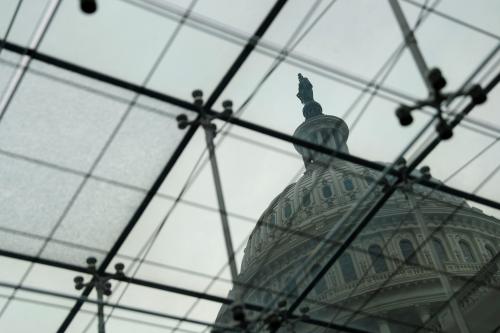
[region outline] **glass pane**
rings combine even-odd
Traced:
[[[429,67],[436,67],[440,68],[448,83],[446,89],[453,91],[461,87],[463,83],[475,69],[485,56],[497,45],[498,41],[490,37],[484,35],[436,15],[431,15],[416,33],[416,37]],[[403,4],[404,8],[410,11],[418,10],[408,4]],[[485,17],[489,16],[485,13]],[[467,48],[463,47],[467,44]]]
[[[176,24],[150,12],[142,10],[124,1],[116,0],[99,2],[99,9],[92,15],[83,14],[77,2],[71,1],[63,1],[60,6],[40,47],[41,51],[68,61],[137,83],[141,84],[175,28]]]
[[[152,77],[148,87],[177,96],[189,101],[193,100],[191,94],[194,89],[201,89],[204,93],[206,99],[222,78],[242,48],[242,46],[233,44],[187,26],[184,26],[180,31],[177,37],[161,62],[157,70]],[[203,53],[203,57],[199,56]]]
[[[50,2],[47,0],[23,0],[20,7],[17,15],[14,21],[10,32],[8,38],[9,41],[23,45],[28,46],[34,33],[38,26],[42,17]],[[16,8],[19,2],[18,0],[7,0],[0,3],[0,34],[2,39],[4,38],[7,28],[13,17]]]
[[[8,51],[3,50],[0,54],[0,95],[2,95],[7,88],[9,84],[10,80],[16,69],[17,64],[19,63],[21,57],[19,55],[12,53]]]
[[[5,240],[2,244],[3,249],[34,255],[43,250],[43,257],[84,265],[85,258],[92,254],[99,258],[103,258],[139,206],[151,186],[167,163],[184,133],[177,128],[175,116],[179,114],[179,110],[166,104],[156,103],[160,111],[152,109],[148,100],[139,99],[134,105],[131,93],[70,73],[34,61],[21,83],[0,124],[0,152],[4,161],[1,180],[5,198],[2,202]]]
[[[1,238],[0,247],[3,249],[32,255],[36,255],[43,244],[43,237],[48,237],[59,217],[63,212],[69,200],[83,178],[72,174],[64,173],[45,167],[35,165],[35,164],[2,155],[0,159],[2,198],[0,202],[1,226]],[[31,234],[42,238],[36,238],[29,236]]]
[[[27,73],[22,81],[16,94],[5,114],[0,125],[0,148],[10,152],[28,156],[66,167],[82,171],[88,171],[123,114],[126,107],[125,103],[89,92],[52,79],[35,74]],[[65,78],[69,77],[78,82],[91,83],[116,93],[116,89],[70,74],[36,62],[33,67]]]
[[[498,2],[493,0],[485,0],[478,2],[473,6],[469,6],[467,1],[455,1],[445,0],[439,6],[439,10],[444,13],[451,16],[465,21],[487,31],[500,36],[500,24],[494,14],[500,12],[500,7]]]

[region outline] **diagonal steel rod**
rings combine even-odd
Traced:
[[[430,82],[427,77],[428,71],[428,67],[424,58],[419,48],[413,31],[410,27],[407,21],[399,3],[398,0],[388,0],[390,4],[400,28],[403,35],[404,40],[413,57],[420,74],[430,94],[434,91]]]
[[[214,140],[215,134],[215,127],[210,123],[208,123],[203,125],[209,156],[215,188],[219,209],[220,216],[223,230],[224,238],[232,280],[234,286],[238,277],[238,273],[235,260],[234,248],[229,225],[223,192],[217,160],[215,152]]]

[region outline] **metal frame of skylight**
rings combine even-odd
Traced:
[[[296,141],[295,138],[287,136],[286,134],[281,133],[267,129],[264,128],[259,126],[255,127],[255,124],[244,122],[232,121],[232,122],[244,127],[256,130],[264,134],[270,135],[280,139],[284,139],[289,142]],[[468,195],[468,194],[469,193],[458,190],[450,188],[444,187],[445,191],[442,192],[446,192],[446,190],[453,192],[449,194],[451,194],[461,196],[462,196],[469,200],[479,202],[481,203],[498,209],[498,203],[484,198],[473,196]],[[178,156],[182,152],[183,148],[182,146],[186,147],[185,146],[189,140],[190,136],[189,135],[189,129],[188,131],[180,145],[178,146],[176,151],[172,157],[176,155]],[[80,67],[80,69],[83,69],[83,72],[87,72],[87,74],[92,74],[89,76],[96,78],[95,76],[108,79],[111,78],[113,82],[113,78],[110,77],[104,74],[93,71],[90,71]],[[32,50],[24,48],[24,49],[30,58],[39,58],[38,60],[44,61],[42,60],[44,57],[43,54],[40,58],[36,56],[41,54],[36,51],[37,50]],[[312,145],[306,142],[295,142],[297,143],[305,146],[309,146],[308,148],[320,151],[325,147],[318,146],[320,147],[312,147],[315,145]],[[126,82],[119,80],[118,80],[114,82],[119,84],[116,85],[123,87],[123,83],[130,88],[130,87],[135,88],[131,90],[133,90],[139,93],[144,93],[135,90],[142,90],[140,89],[136,89],[138,87],[131,86],[126,83]],[[180,101],[180,104],[184,104],[185,105],[180,107],[184,107],[189,110],[194,111],[192,108],[192,105],[188,105],[191,103]],[[58,61],[60,65],[65,63],[71,65],[68,67],[72,67],[71,64],[64,62],[66,61],[61,61],[60,59],[52,58],[50,62],[49,63],[54,61],[55,59],[56,64]],[[161,100],[168,99],[172,102],[173,100],[167,96],[163,94],[160,94],[155,97],[160,97]],[[13,44],[7,45],[6,49],[10,49],[10,50],[15,52],[16,46]],[[241,65],[241,62],[239,65],[234,68],[234,73],[230,74],[231,71],[226,74],[226,77],[228,73],[229,74],[233,77]],[[170,164],[173,165],[175,162],[176,158],[173,158],[169,161],[173,163],[168,163],[167,166]],[[211,110],[211,106],[208,108],[210,113],[212,113],[212,111],[217,118],[217,113]],[[154,184],[150,192],[147,194],[156,192],[156,190],[152,191],[155,187]],[[428,187],[432,186],[436,186],[436,184],[427,184]],[[168,172],[169,171],[165,172],[161,173],[166,175],[163,178],[163,180]],[[374,167],[375,169],[380,168],[380,166],[378,165]],[[223,86],[221,90],[220,88],[220,94],[224,90]],[[73,70],[74,69],[80,66],[75,66],[77,67],[73,67]],[[224,120],[231,122],[230,120],[226,119]],[[161,175],[160,176],[157,180],[158,182],[158,179],[162,178]],[[19,51],[19,47],[17,47],[17,51]],[[337,152],[329,152],[333,154]],[[62,68],[67,67],[65,66],[61,66]],[[44,258],[39,260],[44,261]],[[111,83],[106,80],[103,81]],[[218,98],[215,98],[213,102],[216,102],[214,101]],[[250,54],[251,50],[247,53]],[[45,58],[46,61],[49,58]],[[84,74],[81,71],[80,74]],[[220,84],[219,85],[216,89],[219,88]],[[175,101],[179,103],[179,100]],[[4,43],[8,44],[8,42]],[[145,206],[147,206],[146,202]],[[194,129],[193,132],[194,134]],[[168,169],[170,168],[165,168]],[[156,181],[155,184],[157,183]],[[144,200],[143,203],[144,204]]]

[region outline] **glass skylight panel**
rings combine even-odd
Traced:
[[[151,260],[169,265],[213,275],[222,267],[227,260],[222,231],[220,224],[220,218],[218,212],[208,212],[204,210],[186,205],[178,204],[169,217],[156,241],[153,246],[147,258]],[[197,243],[197,247],[192,245]],[[205,250],[210,247],[210,251]]]
[[[175,28],[176,24],[150,12],[139,9],[121,0],[99,2],[99,9],[94,15],[84,15],[75,1],[63,1],[60,6],[40,47],[40,51],[89,68],[138,84],[141,84]]]
[[[366,78],[372,77],[381,63],[388,57],[390,53],[402,40],[398,27],[387,2],[375,3],[368,1],[354,3],[338,1],[329,8],[295,49],[297,53]],[[292,2],[289,6],[306,6],[297,12],[280,15],[264,38],[282,46],[299,24],[311,5]],[[322,12],[318,9],[311,18],[306,27],[313,23],[316,18]],[[358,6],[362,6],[363,10],[359,10]]]
[[[68,310],[64,309],[46,306],[22,301],[12,300],[12,303],[0,321],[0,329],[7,332],[8,331],[15,327],[19,332],[39,331],[50,332],[57,331],[60,322],[62,322],[67,314]],[[26,314],[30,313],[30,320],[26,320]]]
[[[112,185],[89,179],[84,186],[65,218],[57,229],[53,237],[87,245],[101,249],[109,250],[131,218],[144,197],[143,193],[116,187]],[[65,251],[57,244],[49,243],[43,254],[44,257],[54,258],[84,265],[89,251]],[[95,253],[96,258],[101,259],[105,256],[101,253]]]
[[[445,14],[464,21],[486,31],[499,36],[500,34],[500,24],[497,13],[500,12],[500,7],[499,3],[493,0],[476,2],[472,7],[469,2],[462,0],[458,1],[446,0],[439,5],[439,11]]]
[[[419,45],[429,67],[436,67],[440,69],[448,83],[445,89],[452,91],[460,88],[463,83],[474,71],[487,54],[498,44],[497,40],[435,15],[431,15],[426,21],[421,28],[416,31],[415,35]]]
[[[44,0],[25,0],[27,1],[22,1],[8,36],[8,41],[23,45],[24,46],[28,46],[34,33],[38,26],[43,15],[49,4],[54,1]],[[14,16],[15,11],[19,1],[15,0],[8,0],[0,2],[0,38],[4,38],[8,27]]]
[[[2,50],[0,54],[0,93],[2,94],[7,88],[9,84],[10,80],[16,69],[16,67],[20,59],[20,56],[14,53],[4,50]]]
[[[191,92],[196,89],[202,89],[206,101],[217,85],[238,55],[243,46],[234,44],[187,26],[183,26],[153,76],[147,87],[181,98],[185,100],[192,101]]]
[[[179,112],[164,104],[164,112],[153,112],[138,106],[126,111],[132,94],[40,63],[34,62],[22,81],[0,124],[0,133],[2,158],[13,161],[4,165],[11,178],[4,179],[4,187],[13,187],[8,197],[9,208],[4,210],[5,231],[14,236],[3,242],[5,249],[16,248],[25,243],[24,253],[36,254],[55,226],[61,223],[60,218],[86,173],[95,169],[95,178],[89,181],[68,214],[70,221],[61,224],[63,236],[55,236],[56,240],[63,240],[67,243],[57,241],[46,249],[45,256],[65,254],[59,259],[83,264],[89,249],[95,248],[95,255],[101,258],[109,249],[133,214],[169,159],[183,135],[177,128],[174,118]],[[72,241],[89,246],[83,250],[67,245]],[[30,196],[33,209],[27,209],[26,195]],[[95,227],[108,226],[108,232],[91,228]],[[85,234],[95,241],[87,242]],[[105,219],[106,212],[110,213],[109,220]],[[139,188],[127,189],[127,185]],[[100,220],[92,222],[86,218]],[[34,235],[32,241],[26,241]]]
[[[199,0],[194,8],[194,13],[199,14],[221,23],[227,25],[228,29],[235,29],[244,33],[252,35],[267,15],[274,4],[273,0],[271,2],[264,0],[252,1],[250,2],[242,0],[235,1],[229,0],[218,2],[216,6],[209,1]],[[223,11],[219,10],[222,8],[226,9]]]
[[[36,255],[56,224],[77,187],[83,178],[72,174],[62,172],[27,161],[2,155],[1,160],[2,178],[3,199],[0,204],[2,208],[1,228],[2,241],[0,245],[2,249],[31,255]],[[61,254],[68,253],[64,250]]]
[[[126,105],[123,101],[118,101],[35,74],[27,73],[21,83],[0,124],[0,148],[15,153],[84,172],[88,171],[105,143],[123,115]],[[56,75],[62,71],[56,70]]]
[[[183,134],[177,127],[177,123],[173,117],[180,113],[180,109],[165,105],[165,109],[171,112],[164,115],[135,108],[124,122],[119,132],[114,139],[102,160],[95,171],[95,175],[147,189],[155,180],[176,148]]]

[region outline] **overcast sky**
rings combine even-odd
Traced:
[[[72,169],[69,173],[0,154],[0,226],[46,236],[86,173],[144,189],[148,189],[182,137],[173,118],[183,110],[142,96],[137,102],[145,107],[134,107],[101,161],[92,170],[92,163],[126,109],[132,93],[71,74],[44,64],[33,62],[0,126],[0,150]],[[157,4],[185,10],[191,1],[136,1],[148,5],[151,12],[123,0],[101,0],[96,14],[89,16],[80,13],[77,0],[63,0],[39,48],[43,52],[190,101],[191,91],[198,88],[208,97],[241,50],[242,44],[221,39],[184,24],[150,80],[145,80],[156,59],[178,25],[176,21],[157,14],[163,12]],[[241,114],[241,118],[291,134],[303,120],[300,102],[297,98],[297,73],[302,72],[313,83],[315,99],[322,105],[324,113],[342,117],[361,91],[335,81],[324,74],[338,69],[369,82],[402,41],[401,33],[387,1],[360,0],[354,1],[338,0],[293,51],[296,59],[307,59],[312,63],[324,65],[323,74],[292,62],[283,62],[263,85]],[[258,218],[271,201],[290,183],[303,167],[302,160],[290,144],[231,125],[217,150],[227,209],[231,212],[230,221],[235,246],[243,245]],[[146,259],[213,277],[224,267],[226,257],[218,213],[195,207],[188,202],[217,208],[211,171],[207,165],[200,173],[172,212]],[[109,248],[144,196],[144,192],[111,185],[91,178],[84,186],[81,194],[56,233],[55,238],[105,250]],[[452,90],[458,88],[499,43],[498,37],[471,30],[438,16],[430,15],[415,34],[429,66],[441,68]],[[374,97],[359,122],[355,122],[369,95],[344,119],[350,128],[348,144],[351,153],[374,161],[391,162],[415,136],[430,117],[417,111],[413,125],[402,128],[394,115],[397,97],[386,93],[386,98]],[[491,129],[482,129],[487,135],[459,127],[451,140],[441,144],[423,163],[430,166],[434,177],[443,180],[500,135],[499,115],[500,95],[497,88],[489,97],[488,103],[475,109],[471,117]],[[171,197],[177,197],[205,146],[203,132],[198,131],[179,159],[155,198],[120,251],[122,255],[135,257],[172,206]],[[0,320],[0,332],[54,332],[69,310],[27,303],[22,298],[35,299],[71,307],[74,302],[20,291]],[[273,1],[198,0],[194,7],[195,19],[216,22],[237,34],[250,36],[271,8]],[[469,1],[442,0],[436,9],[500,36],[500,2],[493,0]],[[265,52],[253,52],[213,107],[219,110],[223,99],[232,99],[236,110],[257,85],[275,59]],[[121,303],[182,316],[192,306],[194,299],[130,285]],[[283,47],[311,7],[314,1],[296,0],[287,4],[264,37],[273,50]],[[413,98],[426,97],[425,87],[409,53],[405,51],[383,85]],[[496,145],[447,183],[463,190],[471,191],[499,164],[500,148]],[[205,290],[210,280],[205,277],[143,264],[136,277],[201,291]],[[12,42],[27,46],[49,1],[25,0],[9,37]],[[72,289],[74,273],[35,265],[24,284],[76,295],[80,294]],[[0,247],[35,255],[42,245],[42,240],[2,234]],[[46,257],[82,265],[89,252],[52,244],[43,252]],[[29,264],[1,257],[0,281],[17,283]],[[0,91],[5,91],[20,57],[3,50],[0,56]],[[162,329],[117,319],[109,320],[107,332],[166,332]],[[201,300],[189,317],[212,322],[219,308],[218,304]],[[0,2],[0,34],[4,33],[18,1],[8,0]],[[96,308],[89,303],[82,308],[91,312],[78,314],[68,332],[82,333]],[[116,310],[118,316],[174,326],[177,322]],[[498,174],[478,194],[498,201]],[[219,281],[206,290],[210,293],[225,296],[232,285],[225,281]],[[419,15],[419,8],[401,3],[411,26]],[[46,78],[46,73],[98,91],[92,92]],[[302,32],[331,1],[323,0],[304,27]],[[474,80],[489,79],[495,70],[488,66]],[[415,147],[422,145],[434,132],[431,126]],[[202,326],[182,324],[185,329],[202,332]],[[115,301],[121,293],[122,285],[109,300]],[[12,290],[2,287],[0,294],[8,296]],[[94,322],[87,332],[97,332]],[[491,209],[484,209],[489,214],[500,215]],[[228,280],[229,275],[226,269],[221,276]]]

